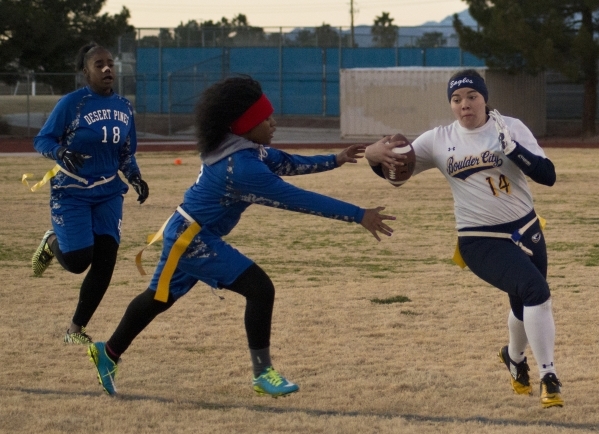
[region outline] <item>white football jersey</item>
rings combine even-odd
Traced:
[[[412,144],[416,154],[415,174],[436,167],[442,172],[449,182],[454,197],[454,210],[457,229],[495,225],[514,221],[531,212],[533,208],[533,200],[525,175],[501,150],[494,121],[490,119],[482,126],[473,130],[466,129],[456,121],[449,125],[437,127],[422,134]],[[520,120],[503,116],[513,139],[532,153],[546,158],[544,151],[538,144],[532,133]]]

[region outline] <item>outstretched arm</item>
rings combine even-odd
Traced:
[[[363,158],[363,154],[366,148],[366,145],[360,144],[355,144],[346,148],[336,155],[336,160],[337,166],[341,166],[346,163],[357,163],[357,160]]]

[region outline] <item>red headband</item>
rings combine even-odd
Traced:
[[[236,120],[231,125],[231,129],[234,134],[239,135],[247,133],[263,121],[271,116],[274,111],[272,105],[266,96],[263,93],[260,98],[251,106]]]

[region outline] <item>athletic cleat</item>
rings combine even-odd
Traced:
[[[80,332],[69,333],[68,328],[64,337],[64,343],[88,345],[94,342],[92,339],[86,332],[85,327],[82,327]]]
[[[557,406],[561,407],[564,405],[564,401],[561,395],[560,391],[561,382],[559,381],[554,373],[548,373],[541,379],[540,386],[540,398],[541,404],[543,408],[547,408]]]
[[[253,388],[255,392],[261,395],[266,394],[270,395],[275,398],[293,393],[299,391],[299,386],[289,381],[281,375],[271,366],[265,369],[265,371],[259,376],[253,379]]]
[[[511,384],[513,389],[516,394],[525,394],[532,395],[532,387],[530,383],[528,371],[530,370],[525,356],[523,361],[516,364],[510,358],[508,352],[508,346],[505,346],[499,350],[498,356],[501,362],[505,364],[509,371],[511,376]]]
[[[54,256],[47,243],[49,237],[54,234],[54,230],[47,230],[42,239],[40,244],[34,254],[32,258],[32,266],[33,272],[35,277],[41,277],[44,272],[50,264]]]
[[[97,342],[88,346],[87,353],[91,361],[95,364],[99,383],[107,394],[113,396],[117,394],[115,383],[114,381],[117,373],[118,368],[117,364],[107,355],[104,342]]]

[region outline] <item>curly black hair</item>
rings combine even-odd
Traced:
[[[75,65],[76,67],[76,71],[82,71],[90,57],[96,50],[101,49],[106,49],[94,42],[89,42],[91,43],[85,45],[80,48],[76,57]]]
[[[237,76],[227,78],[208,87],[202,94],[195,107],[195,122],[198,141],[198,150],[202,153],[209,152],[216,149],[230,130],[230,125],[252,106],[261,96],[263,92],[259,82],[248,76]]]

